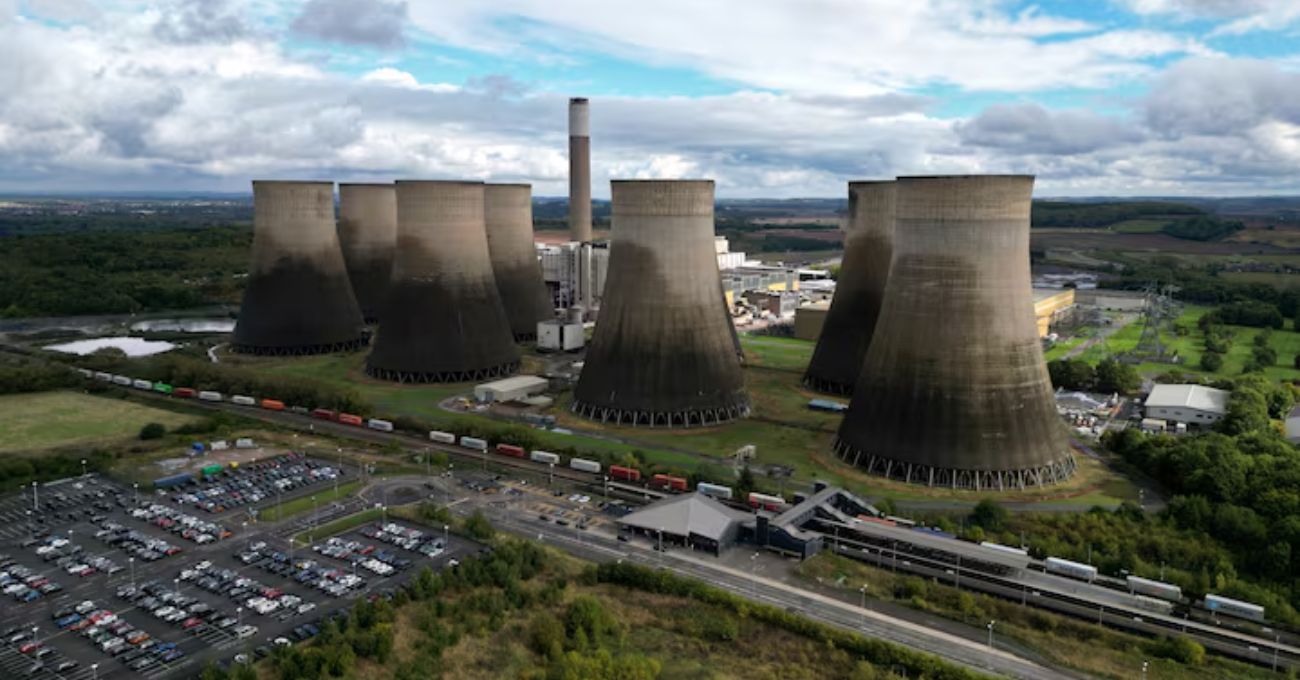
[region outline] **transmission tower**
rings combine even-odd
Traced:
[[[1173,332],[1176,319],[1181,315],[1181,304],[1174,300],[1174,294],[1179,290],[1177,286],[1167,285],[1160,287],[1153,283],[1144,288],[1144,303],[1142,313],[1142,330],[1137,345],[1126,357],[1131,363],[1140,363],[1146,361],[1177,363],[1177,355],[1167,353],[1169,348],[1163,343],[1162,332]]]

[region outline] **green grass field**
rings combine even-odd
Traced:
[[[358,480],[340,484],[336,491],[334,487],[330,486],[310,495],[298,497],[286,502],[261,509],[258,513],[258,520],[270,522],[278,521],[299,514],[310,511],[315,507],[319,507],[343,498],[349,497],[360,488],[362,483]]]
[[[1285,289],[1293,287],[1300,287],[1300,274],[1292,274],[1277,272],[1222,272],[1217,276],[1230,281],[1244,283],[1263,283],[1279,289]]]
[[[192,421],[190,416],[139,405],[128,401],[63,391],[0,396],[0,452],[37,450],[82,444],[106,444],[137,436],[143,426],[152,422],[164,424],[169,430]]]
[[[1120,222],[1113,224],[1109,227],[1110,231],[1121,233],[1153,233],[1160,232],[1163,227],[1168,224],[1172,220],[1164,219],[1134,219]]]

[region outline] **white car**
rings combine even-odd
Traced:
[[[234,630],[236,637],[242,639],[250,637],[257,633],[257,627],[255,626],[245,624],[237,627]]]

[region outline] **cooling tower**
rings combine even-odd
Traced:
[[[367,342],[362,316],[351,287],[335,227],[333,182],[254,181],[254,236],[252,265],[234,334],[232,350],[243,353],[273,355],[302,355],[361,349]]]
[[[574,397],[574,412],[602,422],[648,427],[685,427],[715,424],[748,415],[749,403],[732,337],[731,321],[719,301],[723,293],[715,256],[713,226],[714,182],[702,180],[612,181],[613,227],[608,274],[601,311]]]
[[[841,458],[874,474],[925,485],[980,489],[1020,488],[1058,483],[1071,475],[1075,465],[1057,414],[1035,324],[1031,290],[1028,243],[1032,176],[971,176],[899,178],[896,190],[894,252],[882,309],[835,447]]]
[[[339,184],[339,236],[352,287],[365,319],[369,324],[377,321],[390,278],[397,225],[395,187],[390,184]]]
[[[806,386],[817,391],[850,396],[875,328],[890,267],[894,226],[895,182],[850,182],[845,250],[837,286],[813,355],[803,380]]]
[[[570,172],[569,217],[571,240],[579,242],[587,242],[592,240],[589,105],[588,98],[571,98],[569,104],[569,150]]]
[[[493,275],[484,223],[484,185],[479,182],[435,181],[397,181],[396,186],[398,225],[396,250],[391,279],[374,348],[367,361],[366,373],[372,377],[400,382],[457,382],[486,380],[510,374],[518,369],[519,357]]]
[[[485,187],[485,217],[487,240],[495,280],[514,338],[519,341],[535,339],[538,322],[554,318],[554,309],[543,278],[534,243],[530,184],[490,184]]]

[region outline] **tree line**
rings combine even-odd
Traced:
[[[1100,228],[1128,220],[1188,215],[1203,215],[1204,211],[1193,206],[1164,202],[1074,202],[1034,201],[1031,210],[1031,225],[1037,227]]]

